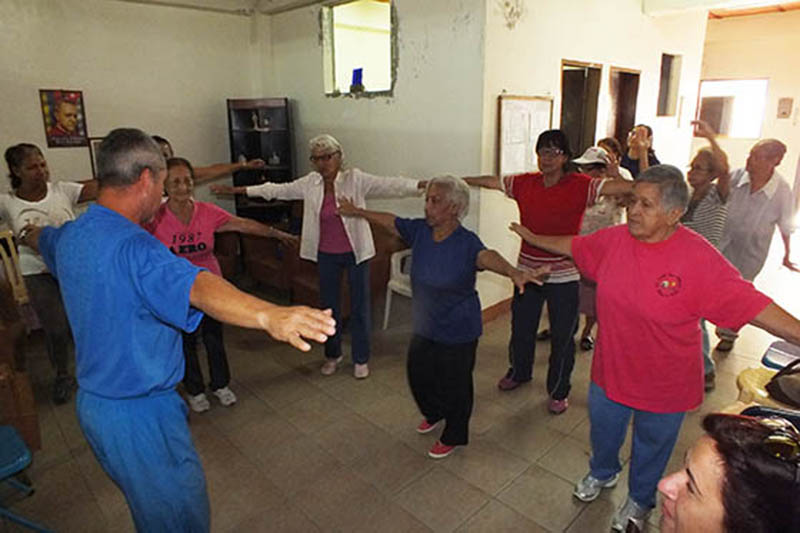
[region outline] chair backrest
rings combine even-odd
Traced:
[[[399,279],[410,280],[411,260],[411,248],[394,252],[391,256],[391,260],[390,279]]]
[[[11,287],[14,299],[19,306],[28,303],[29,299],[20,267],[18,254],[13,239],[13,234],[8,230],[0,232],[0,259],[2,260],[5,277]]]

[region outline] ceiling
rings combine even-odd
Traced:
[[[256,12],[267,14],[273,14],[315,4],[323,3],[323,0],[118,0],[132,3],[160,5],[170,7],[177,7],[243,15],[250,15]]]

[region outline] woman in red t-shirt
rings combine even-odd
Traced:
[[[565,255],[552,253],[523,242],[518,260],[519,268],[533,270],[546,266],[550,268],[550,276],[542,286],[531,285],[522,293],[515,289],[512,304],[512,329],[509,350],[510,368],[497,384],[502,391],[511,390],[532,379],[536,334],[543,306],[547,301],[551,334],[551,350],[547,380],[547,390],[550,397],[548,408],[553,415],[563,413],[567,408],[571,374],[573,369],[575,348],[574,336],[578,319],[578,281],[580,277],[573,261]],[[573,171],[570,161],[572,155],[566,135],[560,130],[547,130],[537,138],[536,150],[539,172],[505,176],[484,176],[465,179],[469,184],[503,191],[518,204],[522,226],[537,234],[548,235],[573,235],[579,232],[584,212],[601,194],[616,195],[629,193],[632,183],[619,179],[593,178]]]
[[[193,197],[194,171],[188,160],[181,158],[171,158],[167,161],[168,175],[163,186],[169,198],[162,204],[151,221],[143,226],[174,253],[218,275],[222,275],[219,264],[214,254],[214,236],[216,232],[236,231],[259,236],[276,238],[290,245],[297,245],[298,238],[250,219],[234,216],[214,204],[195,201]],[[208,357],[211,393],[226,407],[234,404],[237,398],[229,386],[230,374],[222,336],[222,324],[210,316],[205,315],[199,327]],[[186,363],[183,383],[188,395],[188,403],[194,412],[203,412],[210,408],[196,349],[197,337],[195,333],[183,333],[183,344]]]

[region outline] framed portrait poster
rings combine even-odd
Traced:
[[[104,137],[88,137],[88,143],[89,151],[92,174],[93,178],[97,179],[97,172],[98,168],[97,163],[97,151],[100,144],[103,141]]]
[[[82,91],[58,89],[59,90],[39,89],[39,96],[48,148],[88,146],[86,119]]]

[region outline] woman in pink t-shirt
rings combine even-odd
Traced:
[[[153,219],[145,225],[146,229],[178,255],[220,276],[222,271],[214,254],[214,237],[217,232],[235,231],[260,236],[277,238],[295,246],[298,238],[250,219],[234,216],[213,204],[205,202],[198,202],[193,199],[194,172],[191,164],[184,158],[172,158],[167,161],[168,173],[164,186],[169,199],[162,204]],[[209,361],[211,391],[224,407],[236,403],[236,397],[229,387],[230,375],[223,340],[221,323],[206,314],[198,328],[201,332]],[[205,385],[196,350],[196,333],[183,333],[184,352],[186,363],[183,383],[188,395],[189,404],[195,412],[202,412],[211,408],[205,393]]]
[[[597,316],[601,324],[593,357],[588,401],[592,452],[589,472],[577,483],[573,495],[583,502],[596,500],[602,489],[616,485],[622,467],[618,455],[632,419],[633,428],[628,497],[612,518],[612,529],[624,531],[630,519],[641,528],[655,504],[656,487],[673,450],[686,411],[696,408],[703,400],[703,374],[700,319],[738,330],[748,322],[795,343],[800,343],[800,323],[752,286],[707,240],[679,224],[689,202],[688,188],[680,170],[670,165],[655,165],[642,172],[634,186],[634,199],[628,210],[627,227],[619,225],[582,236],[539,236],[518,224],[511,225],[530,244],[572,257],[582,275],[597,282]]]

